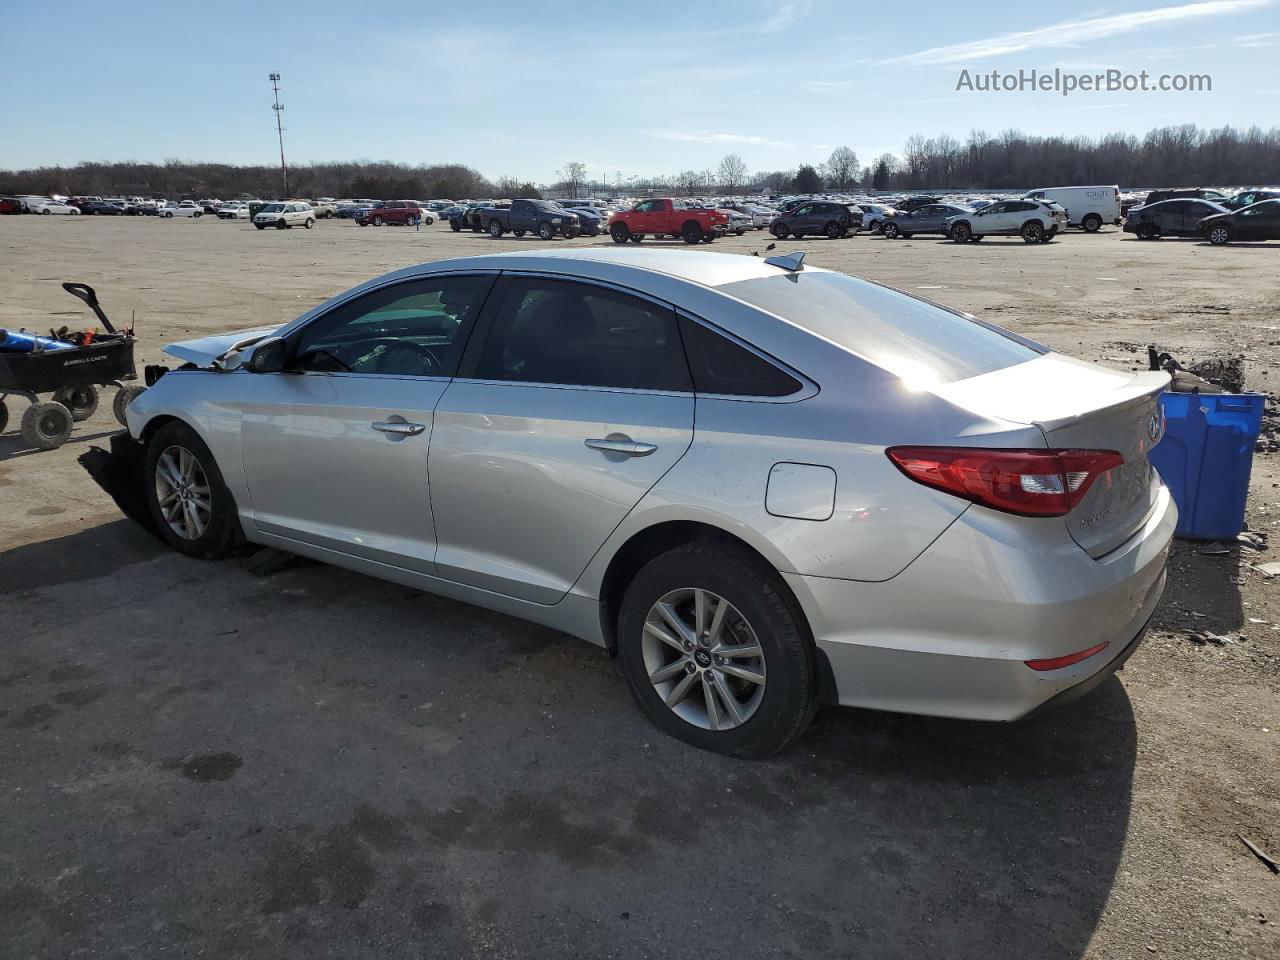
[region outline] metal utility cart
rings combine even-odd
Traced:
[[[28,444],[39,449],[55,449],[70,437],[74,422],[85,420],[97,410],[99,396],[97,387],[111,385],[117,388],[112,410],[120,423],[124,424],[126,407],[145,387],[121,382],[136,380],[133,330],[117,332],[99,304],[93,287],[78,283],[62,283],[63,288],[86,303],[94,312],[108,334],[84,345],[16,352],[0,351],[0,432],[6,428],[10,414],[4,400],[11,394],[25,397],[31,404],[21,418],[21,435]],[[40,400],[38,394],[52,392],[52,400]]]

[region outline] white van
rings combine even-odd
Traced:
[[[1026,194],[1024,198],[1053,201],[1067,210],[1069,226],[1079,226],[1087,232],[1096,232],[1104,223],[1121,224],[1120,192],[1117,185],[1096,185],[1092,186],[1069,186],[1037,189]]]

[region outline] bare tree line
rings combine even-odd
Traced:
[[[740,156],[728,153],[714,169],[690,169],[663,176],[589,179],[586,165],[574,160],[562,165],[557,183],[541,187],[508,175],[493,182],[474,169],[460,164],[409,164],[367,161],[303,164],[290,168],[290,189],[295,197],[459,198],[537,196],[542,189],[566,197],[662,192],[687,196],[759,192],[814,192],[820,190],[1011,189],[1064,184],[1115,183],[1124,186],[1221,185],[1262,185],[1280,182],[1280,127],[1204,130],[1192,125],[1155,128],[1142,137],[1115,132],[1098,138],[1027,135],[1012,129],[993,135],[974,129],[963,142],[948,134],[908,137],[900,154],[884,154],[863,165],[850,147],[836,147],[825,161],[788,170],[750,172]],[[155,195],[167,197],[276,197],[283,190],[279,167],[268,165],[238,165],[168,160],[163,163],[97,162],[0,172],[0,193],[95,195]]]

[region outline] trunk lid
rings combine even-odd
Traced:
[[[954,403],[989,417],[1040,427],[1049,448],[1115,450],[1124,457],[1124,464],[1097,478],[1081,502],[1063,519],[1072,538],[1092,557],[1099,558],[1120,546],[1142,526],[1155,504],[1161,481],[1149,461],[1150,451],[1164,433],[1158,397],[1168,387],[1169,376],[1161,372],[1125,373],[1050,353],[1029,362],[935,388],[934,392]]]

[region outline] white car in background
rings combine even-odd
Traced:
[[[249,219],[249,209],[247,203],[237,202],[229,202],[220,206],[217,213],[218,218],[223,219]]]
[[[82,211],[75,207],[58,200],[42,199],[34,202],[27,201],[28,213],[46,215],[79,215]]]
[[[945,221],[945,234],[954,241],[962,243],[981,240],[986,235],[1020,235],[1026,243],[1049,243],[1060,230],[1067,227],[1067,212],[1055,202],[1026,199],[1012,199],[994,202],[975,211],[951,217]]]
[[[157,210],[157,215],[164,218],[185,217],[198,218],[203,215],[203,208],[198,202],[188,200],[175,204],[171,202]]]
[[[273,225],[279,229],[284,229],[299,225],[311,230],[315,222],[315,212],[309,204],[301,201],[267,203],[253,218],[254,225],[260,230]]]

